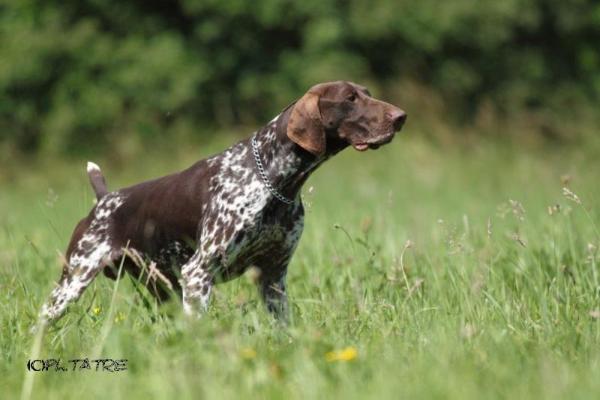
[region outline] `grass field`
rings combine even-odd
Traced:
[[[29,332],[41,304],[60,275],[57,251],[64,251],[73,226],[89,209],[93,201],[82,161],[28,164],[27,172],[5,180],[0,195],[0,393],[3,398],[19,398],[24,386],[32,385],[31,398],[112,398],[116,399],[259,398],[303,399],[308,398],[358,398],[489,399],[499,398],[600,399],[600,215],[599,160],[590,149],[572,148],[537,149],[483,142],[461,146],[430,144],[409,131],[381,150],[362,154],[349,150],[327,163],[310,179],[303,192],[307,213],[305,233],[290,267],[288,282],[293,324],[286,330],[275,324],[263,310],[249,276],[216,287],[209,314],[195,323],[184,319],[177,301],[157,309],[146,306],[128,278],[116,284],[101,276],[42,341],[40,358],[128,358],[127,372],[26,372],[34,338]],[[182,168],[231,142],[228,136],[216,143],[161,158],[145,157],[115,164],[98,160],[113,188]]]

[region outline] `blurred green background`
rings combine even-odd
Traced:
[[[470,134],[499,136],[537,142],[580,143],[600,125],[596,110],[600,92],[600,3],[592,0],[414,1],[373,0],[229,1],[0,0],[0,154],[4,161],[28,155],[82,155],[109,152],[115,158],[131,156],[166,139],[180,142],[213,135],[224,129],[260,126],[316,82],[342,79],[353,80],[369,86],[374,94],[407,109],[411,124],[430,136],[450,140]]]
[[[0,0],[0,354],[0,392],[11,398],[59,399],[89,396],[116,399],[215,398],[324,399],[600,399],[600,134],[600,2],[589,0],[484,0],[421,1],[361,0],[248,1]],[[130,359],[130,371],[119,375],[72,373],[29,374],[24,366],[35,354],[31,332],[41,306],[60,275],[60,260],[75,224],[94,204],[84,167],[87,159],[99,162],[111,190],[182,169],[252,133],[318,81],[350,79],[369,87],[374,96],[401,106],[409,115],[408,123],[394,142],[374,152],[345,151],[313,174],[305,187],[306,228],[287,275],[294,324],[284,331],[264,312],[250,276],[216,287],[208,315],[196,323],[184,319],[179,301],[152,307],[131,281],[123,280],[118,290],[112,281],[99,276],[69,313],[43,338],[41,358],[113,357]],[[328,361],[327,353],[353,348],[355,360]]]

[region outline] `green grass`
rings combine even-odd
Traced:
[[[41,163],[25,168],[31,171],[3,184],[0,199],[0,390],[11,399],[20,396],[25,377],[33,378],[32,399],[109,397],[117,399],[210,398],[357,398],[491,399],[496,398],[600,398],[600,316],[599,237],[600,161],[589,151],[573,149],[528,149],[484,142],[468,146],[443,146],[421,141],[413,133],[376,152],[361,154],[348,150],[318,170],[305,187],[306,229],[287,276],[294,323],[284,330],[265,315],[249,276],[216,287],[209,313],[197,322],[184,319],[178,300],[158,309],[146,308],[128,278],[121,281],[116,291],[114,282],[100,276],[67,315],[43,337],[40,358],[127,358],[129,370],[121,373],[71,372],[28,373],[25,368],[34,342],[29,330],[41,305],[60,273],[57,251],[64,251],[73,226],[93,202],[82,161]],[[100,162],[112,188],[176,170],[230,141],[227,137],[218,145],[158,159],[140,157],[128,163]],[[349,347],[356,349],[357,358],[347,361],[327,361],[326,353]],[[562,193],[565,185],[577,194],[580,204]],[[560,210],[549,215],[548,207],[558,205]]]

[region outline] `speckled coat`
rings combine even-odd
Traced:
[[[181,293],[185,313],[199,315],[207,306],[213,284],[240,276],[250,265],[258,268],[258,287],[269,311],[284,319],[287,315],[287,300],[285,282],[288,264],[302,233],[304,211],[299,193],[302,185],[314,169],[349,144],[361,150],[366,142],[374,146],[389,142],[398,124],[387,108],[380,112],[380,121],[370,115],[368,120],[383,127],[376,141],[353,142],[351,138],[337,136],[337,128],[326,131],[325,126],[317,133],[311,131],[311,125],[323,118],[315,103],[306,101],[307,107],[290,106],[255,134],[259,162],[264,166],[265,178],[259,174],[250,139],[243,140],[218,155],[199,161],[184,171],[107,193],[99,168],[92,163],[88,168],[99,202],[76,227],[69,244],[61,278],[41,312],[42,322],[52,321],[62,315],[69,303],[77,299],[100,271],[115,279],[121,265],[135,277],[141,279],[158,299],[165,300],[173,290]],[[269,183],[283,196],[292,200],[289,205],[278,199],[268,187]],[[320,151],[317,146],[306,141],[319,134],[320,146],[327,146],[327,151]],[[290,119],[296,119],[297,135],[290,140]],[[348,96],[341,88],[336,87],[335,96]],[[344,83],[353,93],[362,88]],[[379,103],[391,107],[385,103],[366,99],[366,105]]]

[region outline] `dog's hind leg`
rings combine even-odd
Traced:
[[[110,196],[105,196],[98,204],[88,217],[82,220],[75,229],[67,251],[67,257],[59,283],[51,293],[49,298],[42,308],[40,318],[43,323],[49,323],[59,318],[65,311],[69,304],[78,299],[97,274],[106,266],[117,260],[122,254],[121,248],[114,248],[108,233],[111,222],[111,215],[122,202],[121,198],[117,194]]]
[[[74,249],[68,256],[66,263],[63,267],[62,275],[57,285],[52,291],[48,300],[42,308],[41,315],[42,322],[51,322],[59,318],[65,311],[69,304],[77,300],[95,277],[106,265],[113,261],[112,248],[105,235],[99,234],[92,229],[88,229],[81,237],[78,241]]]

